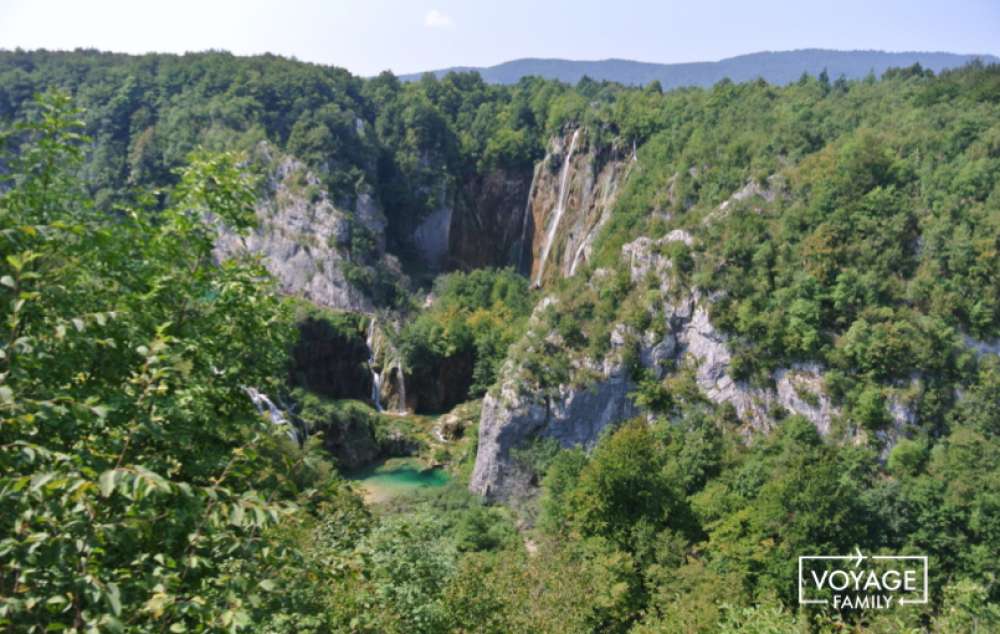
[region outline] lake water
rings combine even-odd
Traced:
[[[393,458],[355,474],[350,478],[360,484],[364,491],[366,502],[377,503],[424,488],[439,487],[448,483],[450,476],[441,468],[427,468],[417,460],[410,458]]]

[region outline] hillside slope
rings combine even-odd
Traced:
[[[961,394],[975,375],[976,360],[1000,341],[1000,247],[998,119],[995,68],[897,81],[851,83],[834,89],[815,79],[781,89],[754,83],[667,95],[658,107],[660,127],[638,151],[612,212],[575,275],[550,280],[525,336],[513,347],[498,384],[485,399],[472,490],[500,500],[531,493],[515,453],[534,442],[551,438],[564,447],[592,447],[619,422],[640,414],[683,417],[684,407],[674,405],[679,381],[687,381],[701,399],[726,411],[747,436],[776,429],[787,416],[803,416],[822,434],[846,443],[867,445],[886,456],[900,438],[940,434],[963,406]],[[563,221],[564,240],[571,240],[573,224]]]
[[[489,83],[514,84],[524,77],[534,76],[575,84],[585,77],[598,81],[610,81],[630,85],[644,85],[657,80],[664,89],[689,86],[707,87],[727,78],[737,83],[762,78],[772,84],[785,85],[797,80],[804,73],[816,76],[825,70],[831,78],[861,79],[871,72],[878,76],[891,67],[907,67],[917,63],[936,72],[961,66],[977,58],[986,63],[995,63],[999,59],[993,55],[958,54],[943,52],[844,51],[821,49],[802,49],[793,51],[761,52],[709,62],[662,64],[620,59],[585,61],[579,60],[524,58],[486,67],[456,67],[429,71],[440,78],[450,72],[477,72]],[[413,73],[399,76],[402,81],[418,81],[424,73]]]

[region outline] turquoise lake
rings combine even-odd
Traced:
[[[364,490],[366,501],[373,503],[382,502],[392,498],[426,488],[441,487],[448,483],[450,477],[443,469],[426,467],[417,460],[410,458],[392,458],[384,462],[354,474],[349,478],[359,483]]]

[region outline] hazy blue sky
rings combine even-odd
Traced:
[[[399,73],[458,65],[489,65],[520,57],[558,57],[576,59],[625,58],[656,62],[709,61],[749,52],[814,47],[846,49],[923,50],[1000,54],[1000,0],[847,0],[812,2],[800,0],[749,0],[725,2],[716,0],[606,1],[586,0],[424,1],[223,0],[0,0],[0,48],[92,48],[129,52],[225,49],[240,54],[272,52],[307,60],[343,66],[365,76],[387,68]]]

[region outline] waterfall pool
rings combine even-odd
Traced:
[[[392,458],[348,476],[350,479],[358,483],[364,491],[365,501],[369,503],[381,503],[395,497],[412,493],[421,489],[445,486],[450,479],[449,474],[440,468],[433,467],[427,468],[418,460],[411,458]]]

